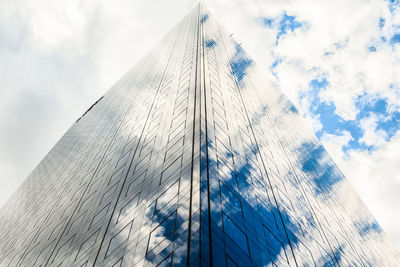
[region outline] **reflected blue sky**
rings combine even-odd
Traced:
[[[382,229],[376,220],[371,221],[373,222],[362,222],[364,221],[355,224],[355,225],[359,230],[359,234],[362,236],[366,236],[371,234],[372,233],[376,233],[378,234],[382,232]]]
[[[298,251],[304,243],[307,248],[311,239],[315,239],[322,243],[329,242],[331,246],[325,246],[318,252],[310,248],[314,257],[305,254],[306,263],[316,260],[321,266],[335,266],[336,262],[346,261],[342,256],[349,250],[348,241],[338,238],[339,226],[335,223],[337,216],[345,212],[338,207],[323,202],[317,210],[307,202],[307,198],[319,202],[323,199],[331,199],[337,201],[341,196],[341,190],[349,190],[343,175],[329,156],[324,147],[309,135],[303,133],[304,129],[297,124],[299,114],[296,108],[281,92],[273,90],[268,93],[268,100],[252,96],[253,85],[262,87],[263,79],[257,80],[253,61],[234,40],[229,39],[228,59],[225,64],[230,66],[230,70],[235,80],[238,92],[231,91],[224,89],[224,98],[231,94],[239,93],[244,102],[249,121],[243,124],[235,120],[229,123],[239,123],[236,127],[248,129],[248,134],[234,133],[235,138],[246,138],[243,149],[230,148],[226,143],[223,148],[209,140],[209,148],[216,151],[218,160],[208,159],[211,181],[219,170],[223,169],[222,182],[218,182],[218,194],[215,190],[217,183],[210,182],[211,201],[222,204],[212,204],[211,218],[218,225],[229,222],[226,234],[245,252],[245,235],[247,237],[251,258],[268,264],[289,260],[292,252],[299,258]],[[316,98],[311,107],[315,113],[321,114],[321,120],[327,124],[322,132],[336,131],[339,125],[346,123],[335,112],[336,108],[322,101],[318,94],[329,86],[328,78],[321,76],[309,82],[310,92],[305,97]],[[277,41],[299,30],[307,31],[307,23],[303,23],[295,17],[284,14],[280,18],[265,19],[266,27],[274,27],[278,25]],[[279,138],[290,138],[281,142],[297,157],[287,156],[278,156],[279,146],[272,146],[272,157],[265,156],[267,146],[260,135],[262,131],[269,134],[276,130],[277,136],[268,136],[268,142],[280,143]],[[378,110],[385,112],[388,104],[383,101],[376,101],[364,106],[366,113]],[[268,178],[260,176],[259,167],[260,155],[265,165],[273,169],[275,173],[269,173]],[[269,70],[273,71],[284,61],[277,57]],[[330,226],[325,221],[325,210],[332,210]],[[311,189],[311,195],[299,196],[301,187]],[[362,228],[368,240],[372,237],[369,225]],[[353,135],[362,136],[360,126],[354,125]],[[362,207],[355,217],[365,218],[371,215],[362,212]],[[259,248],[267,244],[268,255],[259,253]],[[298,184],[288,183],[285,179],[293,180],[295,175],[299,176]],[[347,44],[344,42],[335,44],[335,49],[341,49]],[[212,36],[206,36],[206,40],[215,40],[220,44],[219,38]],[[350,231],[357,231],[355,226],[352,224],[345,227]],[[294,164],[294,170],[287,169],[288,164]],[[262,183],[269,179],[272,187]],[[265,241],[256,242],[253,233],[257,233],[257,239]],[[365,101],[369,96],[361,97],[359,102]],[[259,193],[261,187],[268,196]],[[295,195],[302,199],[301,203],[296,201]],[[335,233],[325,236],[324,231]],[[272,166],[274,161],[277,166],[278,171]],[[352,258],[351,263],[360,260]],[[363,259],[372,263],[373,259]],[[219,45],[214,51],[218,54]],[[263,105],[261,101],[266,101],[267,105]],[[273,118],[269,123],[268,116]],[[203,193],[207,187],[203,185]],[[293,218],[292,212],[298,216]],[[203,163],[202,168],[208,167]],[[212,101],[209,105],[215,105]]]
[[[206,40],[204,41],[207,48],[211,48],[210,49],[214,47],[216,44],[215,40],[211,39],[210,40]]]
[[[335,251],[333,255],[333,257],[330,255],[326,255],[323,260],[323,267],[333,267],[337,266],[338,263],[341,263],[342,254],[339,252],[343,251],[342,248],[343,247],[338,247]]]
[[[230,61],[230,65],[232,70],[231,74],[233,74],[236,78],[239,84],[241,84],[244,77],[245,77],[247,69],[252,65],[253,60],[249,58],[248,57],[240,45],[241,44],[236,44],[235,51],[235,53]]]
[[[208,248],[213,252],[213,261],[226,265],[255,266],[272,265],[296,265],[295,261],[312,264],[316,258],[320,266],[333,266],[335,260],[341,263],[345,255],[354,263],[360,256],[351,252],[350,244],[361,250],[365,246],[372,251],[361,260],[367,265],[386,260],[376,251],[391,254],[382,248],[390,247],[378,224],[366,210],[322,146],[302,124],[300,115],[292,103],[255,71],[255,63],[229,35],[223,32],[207,12],[203,16],[197,17],[179,41],[187,40],[187,50],[169,57],[174,68],[162,70],[162,81],[158,81],[159,73],[152,73],[144,78],[155,77],[156,86],[145,87],[147,93],[160,90],[160,99],[153,94],[155,111],[148,114],[150,127],[143,126],[140,156],[131,158],[138,168],[152,169],[147,176],[140,176],[140,180],[146,187],[136,183],[130,189],[149,193],[142,202],[143,208],[138,215],[145,215],[143,223],[132,214],[123,217],[109,234],[114,239],[116,230],[125,225],[135,225],[135,231],[143,231],[144,235],[135,252],[150,264],[169,264],[178,260],[181,254],[183,262],[187,243],[179,253],[177,248],[191,238],[190,242],[200,242],[200,248],[194,244],[192,256],[209,259]],[[333,131],[345,123],[336,113],[333,105],[325,104],[318,95],[330,85],[326,76],[313,78],[308,85],[316,96],[314,111],[321,114],[325,132]],[[294,16],[286,14],[275,18],[265,18],[265,27],[277,27],[276,42],[305,28],[306,23]],[[369,103],[370,96],[366,95],[359,98],[365,113],[384,114],[391,112],[387,102],[383,97]],[[176,121],[187,123],[188,127],[178,133],[184,144],[166,156],[166,151],[177,143],[170,141],[172,128]],[[167,168],[171,175],[176,171],[179,182],[186,181],[184,186],[179,187],[177,183],[167,189],[166,181],[161,179]],[[203,43],[206,49],[200,50],[208,60],[200,60],[202,67],[198,69],[191,53],[198,55],[194,47],[200,47]],[[113,117],[117,123],[124,113],[128,113],[125,106],[114,104],[116,112]],[[387,130],[389,138],[398,129],[388,130],[399,121],[383,121],[382,128]],[[120,86],[115,96],[117,100],[128,100],[125,86]],[[109,95],[87,114],[92,115],[100,106],[109,112],[109,106],[103,106]],[[121,189],[118,194],[116,208],[123,204],[119,200],[120,196],[127,197],[130,191]],[[145,94],[139,97],[146,108],[153,109]],[[121,149],[125,149],[129,138],[117,137]],[[128,232],[121,237],[121,244],[133,237]],[[194,33],[200,27],[202,34],[198,43]],[[271,67],[275,70],[283,60],[277,58]],[[194,75],[187,75],[191,66],[199,72]],[[123,134],[130,136],[130,129],[121,127]],[[127,174],[123,180],[140,181]],[[193,210],[196,201],[200,201],[200,211]],[[128,111],[142,113],[136,106]],[[179,177],[181,169],[186,168],[185,176]],[[87,116],[78,122],[82,125],[87,121]],[[339,49],[345,44],[337,43],[334,48]],[[137,244],[130,243],[125,248],[130,249]],[[201,103],[201,108],[197,110],[195,103]],[[188,146],[194,150],[186,155]],[[352,233],[352,238],[345,238],[348,232]],[[168,87],[172,82],[180,85]],[[198,93],[202,97],[193,100]],[[359,127],[349,123],[347,127]],[[351,133],[357,136],[357,128]],[[189,235],[188,225],[193,227]],[[266,95],[256,95],[263,91]],[[173,166],[169,160],[175,160]],[[110,223],[114,223],[111,214]]]
[[[301,145],[300,149],[300,156],[299,161],[301,165],[301,169],[314,181],[316,188],[316,194],[329,194],[333,190],[333,186],[339,182],[344,178],[331,159],[322,145],[311,142],[306,142]]]
[[[201,19],[200,22],[203,23],[204,23],[208,20],[209,16],[208,14],[204,14]]]
[[[284,105],[282,106],[284,106],[283,111],[287,113],[291,112],[294,113],[298,113],[298,111],[296,107],[289,101],[286,101]]]

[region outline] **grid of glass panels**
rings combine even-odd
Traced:
[[[203,10],[200,27],[203,70],[201,74],[203,81],[204,110],[201,137],[203,143],[201,160],[207,168],[202,169],[202,200],[209,199],[202,207],[202,214],[208,224],[200,238],[206,237],[210,250],[201,253],[205,263],[219,266],[399,266],[399,254],[320,143],[298,113],[292,103],[269,81],[237,42],[232,39],[230,34],[224,31],[207,11]]]
[[[0,211],[0,266],[196,266],[200,265],[229,266],[397,266],[399,255],[389,240],[287,98],[267,80],[243,50],[200,4],[189,14],[146,56],[86,112],[77,121],[53,148]]]

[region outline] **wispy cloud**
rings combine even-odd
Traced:
[[[290,33],[294,33],[296,29],[301,29],[304,31],[306,30],[308,25],[307,22],[304,22],[298,21],[296,17],[294,16],[289,15],[285,12],[279,16],[274,18],[268,17],[262,17],[259,19],[262,25],[269,28],[277,30],[276,31],[276,45],[278,45],[279,39]]]
[[[314,130],[383,226],[400,248],[400,232],[397,226],[400,218],[396,213],[400,180],[399,158],[400,82],[400,1],[307,1],[273,1],[268,2],[215,0],[205,1],[209,8],[265,71],[267,75],[286,93],[300,111],[313,125]],[[74,1],[56,2],[46,1],[7,0],[0,3],[0,65],[2,90],[0,94],[0,175],[2,184],[0,203],[3,203],[70,125],[131,66],[136,62],[176,23],[193,7],[196,1],[122,1],[117,4],[104,1]]]
[[[269,70],[269,75],[297,106],[302,114],[309,120],[315,132],[360,194],[363,199],[392,238],[400,247],[400,232],[393,226],[400,221],[395,211],[398,200],[397,193],[400,176],[399,164],[395,154],[398,149],[400,98],[399,88],[400,84],[399,36],[400,32],[400,1],[351,1],[297,2],[285,1],[262,3],[255,1],[224,2],[224,8],[215,5],[212,10],[233,33],[257,63]],[[239,5],[241,11],[235,11]]]

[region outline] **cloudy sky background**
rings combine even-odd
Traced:
[[[392,240],[400,249],[400,214],[397,207],[400,199],[400,1],[334,0],[316,1],[264,0],[217,0],[204,2],[225,28],[234,33],[234,37],[294,103],[309,122],[314,131]],[[172,0],[168,1],[142,0],[122,0],[118,1],[86,0],[53,1],[48,0],[0,0],[0,206],[4,203],[74,121],[159,40],[194,7],[197,1]]]

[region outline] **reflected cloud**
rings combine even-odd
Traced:
[[[71,170],[68,164],[59,170],[66,176],[43,177],[54,183],[51,189],[68,190],[63,196],[72,197],[71,201],[57,200],[51,215],[61,222],[61,230],[52,222],[53,217],[41,217],[31,221],[41,224],[41,218],[45,218],[44,236],[34,234],[36,239],[23,248],[33,248],[21,263],[29,262],[34,253],[43,253],[43,263],[67,264],[108,265],[129,263],[133,265],[157,265],[186,264],[188,254],[192,262],[218,266],[234,265],[243,266],[292,266],[378,265],[387,262],[395,264],[397,260],[390,243],[324,149],[306,127],[296,109],[279,90],[270,86],[241,47],[227,35],[209,15],[196,9],[186,18],[186,22],[176,28],[148,58],[126,76],[97,104],[74,125],[67,139],[78,143],[79,158],[74,161],[82,164]],[[207,48],[201,50],[207,60],[200,60],[201,69],[194,58],[202,44]],[[199,27],[205,34],[199,42],[195,33]],[[295,20],[287,16],[288,30]],[[40,208],[24,200],[35,211]],[[185,47],[175,43],[186,39]],[[315,86],[327,86],[316,79]],[[21,246],[25,241],[19,240],[15,244]],[[29,225],[27,229],[35,229],[37,225]],[[183,50],[175,51],[175,46]]]
[[[332,191],[334,186],[344,178],[343,176],[334,163],[332,162],[323,146],[312,142],[304,142],[299,149],[299,151],[301,154],[299,161],[300,162],[302,171],[304,171],[314,183],[316,187],[315,191],[317,195],[324,194],[328,194]]]
[[[235,76],[239,85],[242,85],[242,81],[246,74],[247,69],[252,65],[253,61],[252,59],[248,58],[248,57],[240,45],[241,44],[237,44],[235,48],[235,53],[230,61],[231,73],[231,74]]]

